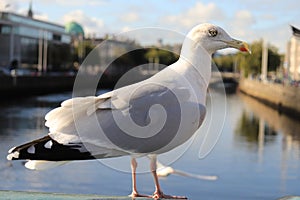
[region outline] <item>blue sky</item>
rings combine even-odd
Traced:
[[[117,34],[121,32],[144,27],[159,27],[173,30],[184,34],[196,24],[204,22],[210,22],[221,26],[232,36],[250,42],[263,38],[273,45],[279,48],[281,53],[285,53],[286,44],[291,36],[290,24],[300,28],[300,3],[296,0],[249,0],[237,1],[233,0],[223,1],[219,0],[211,1],[203,0],[199,1],[193,0],[101,0],[90,0],[86,1],[82,0],[33,0],[33,10],[36,18],[50,21],[64,25],[66,23],[70,21],[76,21],[82,25],[87,35],[94,34],[101,37],[107,33]],[[0,10],[13,11],[20,14],[25,14],[28,9],[30,0],[0,0]],[[153,34],[149,34],[142,36],[137,36],[137,40],[141,43],[155,43],[159,38],[163,39],[164,43],[181,42],[170,38]],[[11,6],[5,8],[8,3]]]

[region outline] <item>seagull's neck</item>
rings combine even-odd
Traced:
[[[198,44],[195,43],[188,39],[187,38],[183,44],[180,57],[178,61],[178,64],[179,62],[182,67],[182,65],[187,66],[186,69],[182,69],[182,70],[186,70],[186,73],[192,73],[197,74],[197,75],[201,81],[202,80],[206,86],[208,86],[211,76],[211,54],[209,53],[203,48]]]

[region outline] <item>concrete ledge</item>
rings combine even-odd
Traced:
[[[108,196],[89,194],[73,194],[53,193],[36,192],[18,191],[1,191],[0,189],[0,200],[134,200],[148,200],[153,198],[142,197],[134,198],[133,198],[126,196]],[[165,199],[163,200],[167,200],[169,199]]]
[[[300,200],[300,196],[285,196],[287,197],[283,197],[278,200]]]
[[[0,200],[51,200],[79,200],[77,199],[84,200],[114,200],[112,199],[121,200],[129,200],[133,199],[127,196],[108,196],[96,195],[92,195],[86,194],[88,195],[78,194],[69,194],[49,193],[33,192],[13,191],[0,191]],[[146,199],[149,200],[149,198],[134,198],[140,200]]]
[[[255,98],[268,105],[278,110],[279,112],[283,112],[292,116],[299,117],[300,115],[300,88],[286,85],[268,83],[264,83],[259,81],[246,79],[241,79],[239,83],[239,89],[244,93]]]

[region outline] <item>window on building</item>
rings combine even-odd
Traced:
[[[10,26],[4,25],[0,25],[0,33],[3,34],[10,34],[12,30],[12,27]]]
[[[57,41],[61,41],[61,35],[55,34],[53,34],[53,40]]]

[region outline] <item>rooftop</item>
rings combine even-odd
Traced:
[[[33,27],[37,27],[42,29],[55,31],[58,32],[65,32],[65,30],[64,26],[57,24],[45,21],[40,20],[17,14],[9,12],[0,12],[0,22],[2,21],[6,23],[4,24],[10,23],[8,24],[18,23],[16,24],[21,24]]]
[[[293,33],[294,36],[300,37],[300,29],[297,28],[291,25],[291,26]]]
[[[82,35],[84,38],[84,31],[81,25],[76,22],[72,21],[74,22],[70,22],[66,24],[65,29],[66,33],[70,33],[69,34],[78,36]]]

